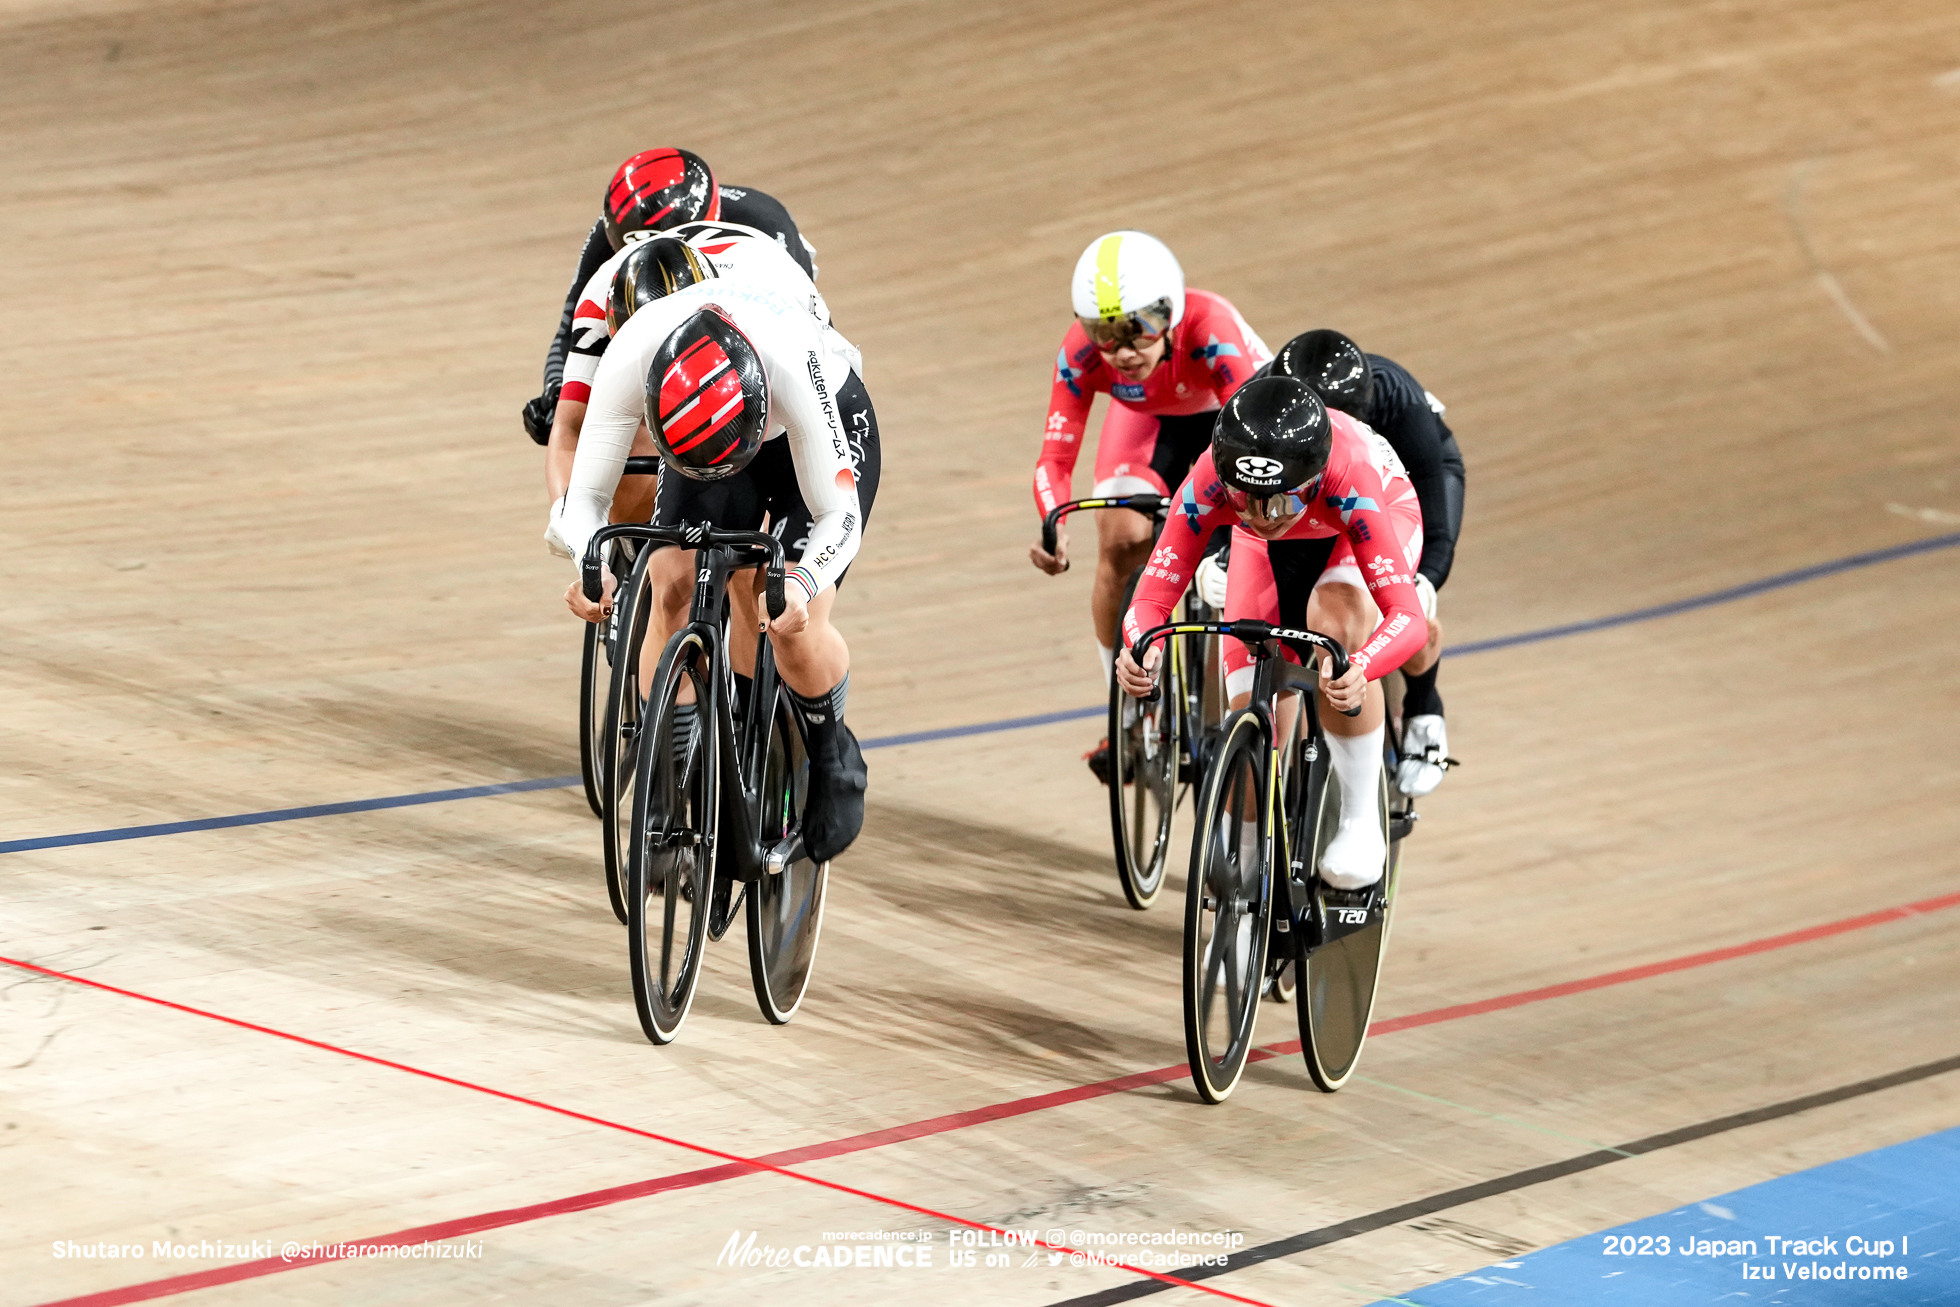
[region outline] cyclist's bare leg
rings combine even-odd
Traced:
[[[1337,827],[1322,856],[1321,873],[1329,885],[1351,890],[1379,881],[1387,844],[1378,822],[1375,795],[1381,779],[1383,734],[1385,730],[1384,696],[1379,681],[1368,682],[1360,715],[1350,718],[1327,705],[1323,690],[1320,720],[1326,733],[1330,766],[1341,782],[1341,811]],[[1334,637],[1350,650],[1361,648],[1370,638],[1380,618],[1375,603],[1361,587],[1343,582],[1316,586],[1308,605],[1308,627]]]
[[[1377,607],[1364,589],[1348,584],[1335,583],[1315,587],[1307,611],[1307,628],[1333,637],[1349,650],[1359,649],[1370,639],[1379,619]],[[1365,735],[1383,726],[1384,703],[1379,681],[1369,683],[1361,714],[1350,718],[1331,708],[1323,697],[1320,714],[1322,726],[1328,734],[1346,737]]]
[[[831,691],[849,671],[850,661],[847,643],[829,620],[837,593],[831,586],[808,603],[809,623],[796,635],[771,635],[779,675],[787,686],[797,693],[814,699]],[[730,591],[733,607],[729,650],[735,669],[745,676],[753,666],[762,608],[759,600],[760,568],[731,580]]]
[[[1439,618],[1433,617],[1428,620],[1428,637],[1422,650],[1408,658],[1401,669],[1408,673],[1419,675],[1434,666],[1440,656],[1442,638]]]
[[[653,601],[640,656],[639,671],[642,695],[650,693],[660,654],[673,634],[687,623],[694,591],[696,551],[669,546],[657,549],[650,560],[648,573]],[[692,684],[683,680],[679,702],[690,703],[694,700]]]
[[[1114,648],[1118,640],[1123,610],[1124,592],[1131,574],[1147,561],[1153,540],[1154,526],[1152,519],[1140,513],[1128,511],[1113,511],[1096,514],[1099,545],[1097,569],[1092,596],[1092,615],[1097,642],[1105,648]]]

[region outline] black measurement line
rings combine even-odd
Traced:
[[[1200,1267],[1174,1272],[1186,1281],[1208,1280],[1264,1262],[1321,1247],[1462,1205],[1646,1154],[1866,1095],[1960,1069],[1960,1056],[1954,1056],[1800,1097],[1703,1122],[1455,1189],[1230,1254],[1227,1265]],[[1178,1286],[1146,1280],[1052,1303],[1048,1307],[1104,1307],[1171,1290]]]

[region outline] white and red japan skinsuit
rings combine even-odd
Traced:
[[[1304,513],[1276,542],[1339,536],[1321,579],[1361,581],[1383,615],[1369,640],[1349,656],[1370,680],[1379,680],[1423,647],[1428,633],[1413,575],[1423,547],[1420,502],[1397,456],[1384,438],[1342,412],[1328,410],[1334,436],[1329,463]],[[1131,646],[1146,630],[1166,622],[1193,575],[1204,543],[1215,526],[1239,519],[1209,449],[1199,459],[1174,498],[1169,519],[1142,574],[1123,626],[1124,641]],[[1263,539],[1235,526],[1228,577],[1227,620],[1254,619],[1280,623],[1279,602]],[[1227,640],[1225,654],[1228,678],[1250,666],[1250,656],[1239,642]]]
[[[1070,327],[1058,355],[1042,451],[1032,484],[1039,511],[1045,514],[1070,496],[1071,480],[1095,393],[1108,392],[1112,399],[1098,440],[1096,485],[1121,477],[1141,477],[1160,495],[1170,491],[1150,465],[1158,433],[1157,417],[1198,414],[1216,410],[1273,355],[1230,302],[1213,292],[1187,290],[1183,318],[1171,331],[1164,360],[1142,383],[1127,382],[1105,360],[1078,322]],[[1123,493],[1121,487],[1096,493]]]

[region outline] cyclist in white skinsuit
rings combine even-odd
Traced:
[[[781,526],[785,545],[794,553],[783,616],[763,623],[757,613],[754,583],[732,585],[731,655],[736,668],[750,665],[754,646],[743,638],[762,626],[769,631],[781,675],[805,722],[813,771],[804,822],[805,844],[818,862],[842,852],[861,828],[865,771],[862,755],[844,720],[850,651],[829,619],[837,587],[858,550],[880,476],[876,418],[856,368],[857,350],[810,312],[808,296],[789,294],[757,278],[715,276],[653,300],[634,312],[612,340],[593,376],[565,495],[554,506],[546,543],[576,560],[610,515],[626,457],[639,435],[665,460],[652,520],[664,525],[704,521],[736,531]],[[663,565],[644,648],[657,650],[686,619],[694,578],[692,551],[668,547],[654,556]],[[577,580],[565,592],[569,607],[588,622],[608,611],[614,581],[608,573],[601,603],[586,601]],[[729,434],[753,416],[753,440]],[[703,354],[720,359],[719,370],[700,371]]]
[[[802,267],[774,238],[758,229],[720,221],[699,221],[659,231],[630,232],[623,247],[596,270],[578,296],[563,366],[563,381],[549,439],[546,463],[548,497],[555,503],[565,495],[590,393],[591,382],[610,342],[609,303],[614,274],[639,241],[657,236],[681,238],[701,253],[723,280],[758,280],[807,305],[811,315],[827,327],[831,314],[822,296]],[[651,486],[622,486],[614,520],[644,521],[651,510]],[[649,457],[656,451],[643,435],[631,452]],[[854,370],[862,364],[853,356]]]

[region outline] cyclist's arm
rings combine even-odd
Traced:
[[[1071,328],[1058,354],[1042,450],[1034,476],[1033,490],[1038,512],[1044,515],[1070,497],[1073,468],[1077,460],[1095,392],[1106,371],[1100,357],[1079,327]]]
[[[546,454],[546,472],[548,499],[554,503],[563,498],[569,486],[583,418],[587,408],[587,403],[561,399],[555,411]]]
[[[1131,645],[1149,629],[1165,623],[1189,584],[1214,528],[1231,520],[1234,515],[1225,502],[1207,450],[1172,497],[1172,510],[1137,583],[1130,609],[1124,615],[1122,629],[1125,646]]]
[[[1392,416],[1382,433],[1401,459],[1420,502],[1424,531],[1424,544],[1418,571],[1429,578],[1433,586],[1447,578],[1455,542],[1447,501],[1445,455],[1442,430],[1434,413],[1426,405],[1406,406]]]
[[[1401,552],[1393,522],[1381,507],[1390,499],[1372,465],[1357,461],[1349,490],[1360,502],[1351,512],[1345,528],[1365,584],[1384,616],[1362,649],[1351,652],[1351,662],[1363,670],[1368,680],[1379,680],[1423,648],[1428,629],[1414,581]]]
[[[574,448],[568,484],[562,500],[555,504],[547,537],[578,561],[592,535],[606,523],[623,468],[642,418],[644,403],[643,361],[633,349],[611,350],[600,362]]]
[[[836,388],[847,379],[847,369],[815,340],[815,329],[800,365],[782,369],[770,364],[771,414],[784,425],[801,495],[813,521],[802,554],[787,573],[812,600],[839,577],[856,555],[863,539],[863,519],[855,483],[855,467],[835,403]],[[824,391],[819,394],[812,376],[822,376]]]
[[[612,254],[602,220],[595,222],[582,249],[577,269],[567,294],[559,325],[547,353],[544,367],[543,388],[547,394],[562,384],[565,356],[567,352],[575,313],[583,290],[594,273]]]
[[[588,280],[577,300],[572,321],[566,337],[566,349],[563,360],[561,402],[588,403],[593,379],[611,338],[606,316],[611,277],[609,259]]]

